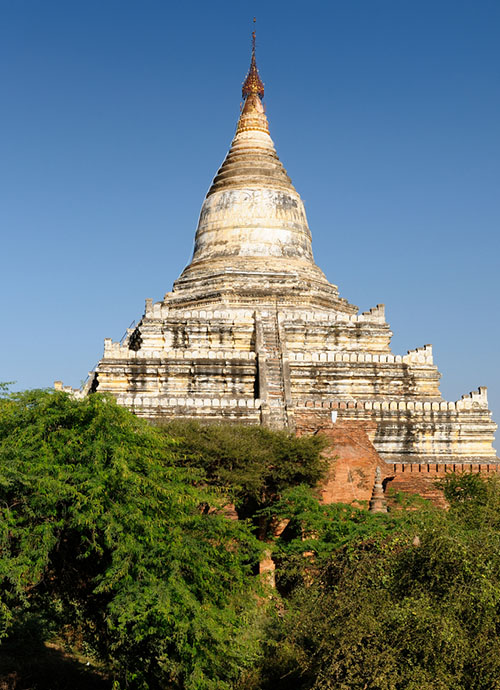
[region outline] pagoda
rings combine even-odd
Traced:
[[[264,88],[256,63],[254,31],[250,68],[242,87],[243,105],[231,146],[202,204],[192,260],[161,301],[146,300],[144,316],[120,343],[105,338],[103,356],[78,396],[95,391],[112,393],[119,403],[140,416],[154,420],[180,417],[259,424],[301,432],[319,419],[370,426],[375,452],[387,463],[497,463],[496,453],[492,446],[496,424],[491,420],[485,387],[454,402],[444,401],[439,390],[439,372],[433,362],[432,345],[424,345],[401,355],[390,352],[391,331],[381,303],[363,313],[339,295],[337,286],[329,282],[313,258],[311,235],[303,203],[276,153],[263,104]]]

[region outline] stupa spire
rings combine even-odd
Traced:
[[[195,245],[192,260],[174,286],[177,292],[185,285],[192,291],[194,284],[199,285],[199,290],[206,292],[209,279],[218,282],[224,274],[223,289],[229,293],[234,290],[232,281],[238,283],[244,274],[245,290],[253,291],[262,289],[263,276],[280,276],[276,280],[277,290],[284,291],[287,283],[293,290],[313,282],[322,286],[332,298],[337,299],[337,289],[329,284],[321,271],[314,263],[310,232],[303,203],[292,183],[275,150],[263,104],[264,87],[258,72],[255,54],[255,31],[253,31],[250,68],[242,87],[244,102],[230,148],[208,191],[202,207],[195,238]]]
[[[264,85],[260,77],[256,62],[255,50],[256,46],[256,33],[254,28],[252,35],[252,50],[250,67],[247,75],[242,87],[242,97],[246,100],[250,94],[257,94],[261,100],[264,96]],[[255,16],[253,21],[255,26],[256,19]]]

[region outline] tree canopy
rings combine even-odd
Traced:
[[[259,545],[246,523],[229,520],[215,510],[207,514],[200,510],[200,504],[220,505],[220,497],[202,486],[200,471],[173,465],[172,443],[166,435],[118,406],[113,399],[95,394],[77,402],[63,393],[35,391],[0,400],[0,632],[5,636],[15,621],[42,613],[56,627],[70,623],[99,657],[106,660],[119,678],[138,687],[228,688],[255,653],[251,620],[257,615],[256,580],[249,576],[251,565],[258,559]]]
[[[436,690],[500,690],[500,483],[496,475],[486,480],[475,474],[450,475],[440,482],[450,509],[437,509],[423,500],[404,501],[388,515],[376,515],[348,505],[321,505],[314,488],[326,469],[320,455],[322,441],[259,428],[174,422],[160,428],[135,417],[109,397],[93,394],[78,402],[62,392],[30,391],[0,397],[0,681],[8,653],[27,656],[34,638],[89,659],[96,674],[85,688],[145,690]],[[277,567],[277,588],[273,593],[254,573],[264,550],[272,553]],[[51,674],[49,685],[31,676],[32,690],[61,690],[69,685]],[[235,504],[239,519],[229,519],[227,503]],[[287,527],[276,537],[270,527],[279,522]]]
[[[329,527],[325,508],[314,552],[309,552],[310,564],[301,563],[301,578],[295,578],[295,587],[287,598],[287,614],[276,619],[269,629],[268,655],[254,688],[261,690],[361,690],[367,688],[383,690],[493,690],[500,688],[500,483],[496,475],[487,480],[468,474],[449,476],[440,483],[451,506],[448,511],[427,506],[390,515],[360,516],[354,508],[335,506],[332,512],[337,514]],[[291,561],[284,558],[282,567],[286,573]],[[338,545],[332,550],[332,538]]]
[[[285,431],[272,431],[264,427],[223,424],[203,425],[195,421],[174,420],[162,426],[168,436],[176,440],[175,455],[177,464],[186,467],[201,468],[210,486],[223,490],[233,501],[240,518],[252,518],[262,511],[275,505],[285,491],[297,486],[315,487],[325,472],[325,463],[320,453],[324,446],[324,440],[319,436],[306,436],[298,438]]]

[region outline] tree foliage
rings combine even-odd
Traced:
[[[187,690],[500,690],[500,483],[496,476],[486,481],[473,474],[448,476],[441,484],[450,510],[437,509],[422,501],[403,501],[395,512],[378,516],[348,505],[321,505],[314,488],[324,471],[319,438],[299,438],[258,428],[173,422],[163,428],[154,427],[120,407],[110,398],[95,394],[79,402],[60,392],[33,391],[0,398],[0,634],[5,645],[24,644],[29,635],[62,639],[100,662],[114,688]],[[277,564],[277,592],[270,596],[254,573],[263,548],[256,536],[265,538]],[[229,520],[223,506],[234,503],[241,520]]]
[[[0,633],[6,636],[12,623],[41,609],[56,622],[72,625],[98,656],[107,660],[120,678],[139,687],[228,688],[255,653],[251,620],[256,614],[255,580],[249,577],[250,566],[258,559],[258,544],[245,523],[230,521],[216,511],[206,514],[199,507],[207,502],[217,506],[219,498],[203,487],[199,471],[173,465],[172,443],[167,436],[118,406],[113,400],[96,394],[77,402],[63,393],[34,391],[0,400]]]
[[[163,427],[168,436],[176,439],[175,455],[177,464],[187,467],[202,468],[209,484],[223,490],[231,497],[240,518],[251,518],[274,505],[286,490],[300,485],[315,486],[325,473],[325,463],[320,453],[324,446],[324,440],[319,436],[306,436],[299,438],[285,431],[272,431],[260,426],[251,426],[220,424],[202,425],[195,421],[174,420]]]
[[[289,599],[287,613],[275,621],[269,640],[268,659],[254,687],[261,689],[338,690],[373,688],[379,690],[494,690],[500,688],[500,488],[497,477],[487,481],[467,475],[462,477],[452,476],[444,481],[443,487],[451,503],[449,512],[430,508],[395,516],[399,524],[389,531],[386,517],[370,536],[359,534],[333,552],[318,539],[317,552],[325,548],[328,555],[314,578],[302,582]]]

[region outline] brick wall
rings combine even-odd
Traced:
[[[372,443],[378,425],[370,421],[357,421],[341,419],[332,421],[331,410],[311,407],[296,412],[295,418],[297,435],[312,434],[320,434],[328,438],[328,445],[322,454],[329,460],[329,472],[325,483],[321,489],[322,500],[326,503],[342,502],[363,504],[370,500],[373,488],[376,466],[380,466],[386,495],[400,492],[419,495],[442,507],[446,506],[443,494],[435,485],[436,480],[442,478],[449,472],[476,472],[486,475],[500,471],[500,465],[493,463],[439,463],[420,464],[414,463],[387,463],[379,456]],[[388,497],[388,505],[393,508],[397,507],[396,501]]]
[[[463,463],[441,464],[426,464],[403,463],[399,464],[385,464],[382,470],[386,492],[389,496],[388,504],[392,509],[397,508],[397,504],[389,495],[400,492],[410,494],[416,494],[430,501],[435,505],[443,508],[447,505],[442,492],[435,485],[436,480],[441,479],[451,472],[461,473],[465,472],[480,473],[485,476],[500,471],[499,464],[467,464]]]
[[[328,445],[322,454],[329,460],[329,471],[326,481],[321,490],[322,500],[326,503],[340,502],[345,503],[359,503],[370,500],[374,482],[376,467],[385,464],[377,453],[370,440],[375,434],[377,425],[369,421],[340,421],[332,422],[329,410],[313,409],[309,411],[303,411],[296,416],[297,434],[317,433],[328,438]]]

